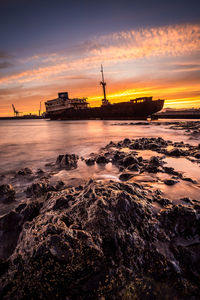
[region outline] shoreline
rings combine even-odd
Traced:
[[[38,170],[34,172],[28,168],[18,170],[14,176],[28,182],[24,195],[24,201],[18,203],[14,209],[0,218],[0,228],[2,233],[0,246],[1,282],[1,299],[20,299],[28,297],[48,299],[52,297],[60,299],[97,299],[101,298],[124,299],[131,295],[137,299],[148,297],[149,293],[157,297],[162,297],[164,290],[168,297],[186,299],[192,296],[197,299],[200,292],[198,281],[200,275],[199,260],[200,235],[199,230],[200,199],[181,197],[176,193],[176,199],[170,199],[170,190],[175,189],[181,184],[199,189],[200,180],[190,177],[166,164],[165,158],[185,159],[196,166],[200,165],[200,145],[193,146],[182,142],[167,141],[160,137],[152,138],[125,139],[115,143],[111,141],[97,153],[92,153],[87,157],[80,157],[75,154],[60,154],[54,164],[49,164],[49,171]],[[118,179],[90,179],[68,185],[61,180],[56,181],[54,176],[63,170],[68,173],[79,172],[79,163],[84,164],[88,171],[96,165],[103,169],[106,165],[115,167]],[[10,185],[2,184],[0,192],[2,202],[15,202],[16,190]],[[168,198],[165,192],[160,187],[167,188]],[[149,182],[147,175],[155,181]],[[41,289],[41,277],[44,288]]]
[[[200,119],[200,115],[193,115],[195,114],[187,115],[179,115],[181,114],[173,115],[175,114],[171,115],[170,114],[168,115],[152,115],[152,120],[167,119],[186,119],[184,120],[191,119],[195,119],[199,120]],[[11,117],[0,117],[0,120],[13,120],[36,119],[42,119],[49,120],[51,119],[40,116],[25,116],[13,117],[9,116]],[[139,121],[140,119],[131,119],[132,118],[124,119],[123,117],[123,120],[132,120]],[[75,120],[76,122],[76,119],[75,119],[64,120],[66,121],[70,121]],[[92,119],[79,119],[82,120],[94,120]],[[120,119],[112,119],[115,120],[119,120],[120,122]],[[101,119],[101,120],[105,120],[104,119]],[[109,119],[105,119],[106,120],[108,120]],[[145,119],[141,119],[142,120],[144,120]],[[77,120],[79,120],[78,118]]]

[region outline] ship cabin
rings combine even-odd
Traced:
[[[46,101],[45,104],[47,113],[50,112],[59,111],[67,109],[84,109],[88,108],[88,105],[87,98],[76,98],[70,99],[68,96],[68,92],[61,92],[63,93],[58,93],[58,98]]]
[[[136,98],[129,101],[135,104],[137,103],[141,103],[145,102],[143,103],[152,102],[152,98],[154,97],[139,97],[141,98]]]

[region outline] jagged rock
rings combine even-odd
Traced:
[[[18,209],[19,213],[12,213],[0,220],[0,225],[4,224],[5,228],[10,234],[18,228],[12,248],[9,264],[1,261],[2,269],[0,287],[2,299],[50,299],[55,296],[59,299],[117,299],[133,299],[136,295],[138,299],[149,299],[149,291],[154,299],[162,299],[164,290],[166,296],[178,299],[198,299],[200,290],[198,279],[200,275],[199,262],[199,232],[200,224],[199,220],[200,206],[195,207],[179,205],[174,205],[163,198],[163,206],[168,206],[156,213],[151,203],[152,191],[136,183],[108,182],[104,183],[91,180],[79,190],[75,189],[59,191],[42,202],[33,200],[26,207]]]
[[[135,175],[131,173],[123,172],[125,173],[120,174],[119,179],[123,181],[126,181],[130,179]]]
[[[153,165],[158,167],[158,166],[162,165],[162,163],[159,158],[160,157],[154,156],[153,155],[150,159],[150,164],[154,164]]]
[[[134,142],[130,144],[129,147],[131,149],[138,150],[142,150],[143,149],[143,145],[142,147],[141,143],[137,142]]]
[[[194,154],[194,157],[198,159],[200,159],[200,152],[198,152]]]
[[[182,180],[190,182],[196,184],[197,182],[197,181],[189,177],[184,177],[182,176],[181,178]]]
[[[101,155],[97,157],[96,162],[98,164],[107,164],[108,163],[108,159],[103,155]]]
[[[26,195],[28,198],[33,197],[40,197],[44,195],[49,191],[54,191],[56,190],[55,187],[54,187],[50,185],[46,182],[40,181],[42,182],[38,182],[33,184],[29,187],[27,188],[25,192],[26,192]]]
[[[138,164],[132,164],[130,165],[129,165],[127,169],[131,171],[134,171],[139,172],[140,170],[140,168]]]
[[[148,143],[146,147],[147,149],[154,150],[159,148],[160,147],[159,144],[153,143]]]
[[[65,188],[65,183],[61,180],[57,182],[55,186],[55,190],[57,191],[61,190]]]
[[[125,138],[122,143],[124,147],[125,146],[128,146],[131,142],[131,140],[127,138]]]
[[[163,167],[163,168],[166,173],[171,175],[180,176],[180,172],[179,174],[178,172],[173,169],[175,168],[169,167]]]
[[[119,152],[121,151],[116,151],[113,156],[112,159],[112,163],[115,164],[120,163],[121,160],[122,162],[125,156],[126,156],[125,153]]]
[[[31,169],[26,167],[27,168],[22,169],[17,172],[18,175],[20,175],[24,176],[33,174],[33,173]]]
[[[178,148],[174,148],[176,149],[172,149],[170,152],[169,150],[167,154],[170,156],[173,156],[178,157],[183,155],[184,154],[183,150],[182,150]]]
[[[66,154],[64,155],[59,155],[56,161],[56,164],[60,166],[58,167],[69,169],[73,169],[77,168],[77,163],[79,158],[78,155],[72,154]]]
[[[145,171],[146,171],[150,173],[156,173],[160,171],[160,169],[155,165],[151,163],[149,163],[149,164],[145,166]]]
[[[164,183],[167,185],[173,185],[177,183],[179,181],[171,179],[167,179],[163,181],[165,182]]]
[[[138,162],[137,158],[132,155],[127,155],[129,156],[124,157],[122,161],[119,162],[125,167],[127,167],[133,164],[138,164]]]
[[[37,172],[38,175],[41,176],[45,173],[42,169],[38,169]]]
[[[96,164],[95,163],[95,159],[91,158],[87,159],[85,159],[85,163],[89,166]]]
[[[15,195],[16,193],[13,187],[9,184],[2,184],[4,185],[0,185],[0,202],[4,203],[6,203],[4,204],[9,203],[15,200]]]
[[[0,257],[1,259],[5,259],[9,257],[11,255],[15,248],[17,244],[18,237],[21,230],[21,223],[22,217],[17,212],[11,211],[11,212],[4,216],[0,218],[0,229],[1,233],[0,238]]]

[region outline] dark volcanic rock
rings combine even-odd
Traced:
[[[184,151],[178,148],[174,148],[176,149],[172,149],[170,152],[169,150],[167,154],[170,156],[174,156],[178,157],[184,155]]]
[[[18,209],[19,213],[13,212],[0,220],[0,224],[11,233],[13,229],[17,231],[15,241],[12,245],[12,255],[9,260],[9,264],[0,260],[0,264],[3,268],[0,285],[1,297],[3,299],[93,299],[162,299],[164,294],[166,298],[179,299],[198,299],[200,291],[199,285],[200,267],[199,249],[200,245],[200,222],[199,218],[200,206],[184,205],[172,205],[167,199],[163,201],[163,205],[170,205],[156,214],[151,203],[153,197],[161,196],[135,183],[109,182],[103,183],[90,180],[81,190],[74,189],[59,191],[41,203],[34,199],[32,210],[30,205]]]
[[[136,172],[140,171],[140,168],[138,164],[136,163],[134,164],[132,164],[128,166],[128,170],[132,171],[136,171]]]
[[[125,138],[122,143],[124,147],[127,147],[131,142],[131,140],[127,138]]]
[[[165,182],[164,183],[167,185],[173,185],[177,183],[179,181],[171,179],[167,179],[163,181]]]
[[[85,163],[89,166],[96,164],[95,163],[95,159],[91,158],[87,159],[85,159]]]
[[[1,233],[0,238],[0,257],[1,259],[5,259],[9,257],[11,255],[15,248],[17,244],[18,237],[21,230],[21,222],[22,218],[19,213],[12,211],[10,213],[0,218],[0,229]]]
[[[158,166],[157,167],[162,165],[162,161],[158,158],[160,157],[154,156],[153,155],[150,159],[150,164],[153,164],[154,166]]]
[[[135,175],[131,173],[123,172],[125,173],[120,174],[119,179],[123,181],[127,181],[133,177]]]
[[[32,170],[31,169],[26,167],[27,168],[22,169],[17,172],[17,175],[21,175],[24,176],[33,174]]]
[[[140,150],[144,149],[143,148],[142,144],[136,141],[132,143],[129,145],[130,150],[131,149]]]
[[[104,164],[108,163],[108,159],[103,155],[101,155],[97,157],[96,162],[98,164]]]
[[[0,185],[0,202],[4,203],[6,203],[4,204],[9,203],[15,200],[15,193],[16,195],[14,188],[9,184],[2,184],[4,185]]]
[[[124,157],[120,162],[120,164],[121,164],[125,167],[127,167],[133,164],[138,164],[138,159],[132,155],[128,155]]]
[[[44,195],[49,191],[56,191],[56,188],[53,186],[49,185],[49,183],[45,181],[42,181],[34,183],[31,186],[26,189],[26,195],[28,198],[33,197],[40,197]],[[57,189],[60,189],[60,185],[59,188]]]
[[[77,168],[77,164],[79,157],[77,155],[73,154],[67,154],[63,155],[59,155],[56,161],[56,163],[59,167],[69,169],[73,169]]]
[[[200,152],[198,152],[194,154],[194,157],[198,159],[200,159]]]

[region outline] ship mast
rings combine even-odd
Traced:
[[[102,105],[106,105],[110,104],[108,100],[106,98],[106,88],[105,90],[106,82],[105,83],[104,78],[103,67],[101,63],[101,68],[102,78],[102,82],[101,80],[100,85],[102,85],[104,97],[104,99],[102,99]]]

